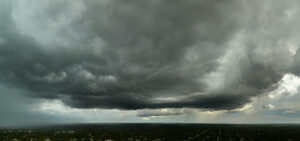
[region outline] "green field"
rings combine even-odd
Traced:
[[[119,141],[154,141],[152,140],[161,141],[174,141],[178,140],[195,141],[272,141],[276,140],[281,141],[300,141],[300,125],[289,125],[279,124],[273,125],[269,124],[261,125],[240,125],[236,124],[232,125],[226,124],[77,124],[75,125],[70,125],[48,126],[13,129],[0,129],[0,140],[3,141],[72,141],[112,141],[110,140]]]

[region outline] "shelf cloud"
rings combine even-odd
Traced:
[[[2,84],[14,88],[20,88],[32,92],[26,97],[62,100],[64,104],[76,108],[94,108],[135,110],[140,109],[175,108],[196,108],[214,110],[229,110],[238,108],[250,102],[252,98],[265,94],[275,89],[284,75],[288,73],[299,75],[299,51],[297,51],[299,43],[299,11],[295,9],[297,1],[286,2],[276,1],[243,1],[231,0],[227,1],[211,0],[166,0],[162,1],[136,0],[124,1],[120,0],[86,1],[34,1],[20,2],[2,1],[0,5],[0,80]],[[170,114],[181,114],[177,110]],[[148,116],[146,112],[138,116]],[[153,113],[159,115],[165,113]]]

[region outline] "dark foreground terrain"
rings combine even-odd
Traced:
[[[0,140],[3,141],[112,141],[110,140],[119,141],[149,141],[174,141],[178,140],[195,141],[272,141],[276,140],[281,141],[300,141],[300,125],[285,125],[281,124],[273,125],[232,125],[210,124],[79,124],[75,125],[65,125],[53,126],[35,127],[23,129],[0,129]]]

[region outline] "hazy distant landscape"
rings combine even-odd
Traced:
[[[226,124],[76,124],[72,125],[65,125],[51,126],[35,127],[19,129],[0,129],[0,140],[3,141],[68,141],[120,141],[172,141],[224,141],[268,141],[272,140],[289,141],[295,141],[300,140],[300,125],[269,124],[259,125],[248,125],[236,124],[232,125]]]

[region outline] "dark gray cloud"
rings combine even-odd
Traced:
[[[26,18],[12,15],[15,6],[8,4],[2,7],[0,17],[4,22],[0,22],[0,81],[8,86],[26,89],[34,93],[28,96],[53,99],[59,99],[69,106],[81,108],[107,108],[130,109],[159,108],[179,108],[188,107],[220,110],[237,108],[252,100],[249,99],[274,89],[286,70],[291,54],[281,47],[279,40],[284,41],[288,37],[280,38],[288,32],[280,31],[289,28],[288,23],[284,23],[285,19],[279,19],[273,18],[283,14],[290,5],[273,4],[270,10],[265,8],[272,3],[255,1],[230,1],[196,0],[185,1],[179,0],[154,1],[138,0],[123,1],[119,0],[112,0],[108,1],[80,1],[79,5],[84,7],[75,18],[67,11],[71,6],[69,1],[48,3],[45,10],[33,13],[32,20],[42,29],[33,33],[21,33]],[[283,26],[278,26],[281,21]],[[274,31],[269,33],[265,30]]]
[[[298,48],[295,55],[293,57],[292,63],[290,64],[292,64],[290,68],[290,72],[294,74],[299,76],[300,74],[300,49]]]

